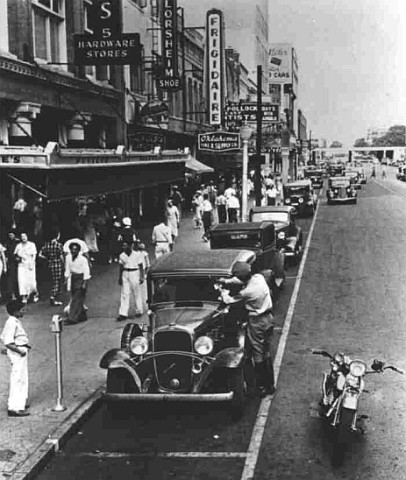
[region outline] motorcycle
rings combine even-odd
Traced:
[[[347,431],[354,433],[359,431],[356,426],[359,400],[362,392],[368,392],[365,388],[364,377],[369,374],[379,374],[384,372],[389,369],[400,374],[404,374],[404,371],[393,365],[386,365],[385,362],[374,359],[369,371],[367,365],[364,361],[357,359],[353,360],[348,356],[343,353],[337,353],[334,355],[322,350],[312,350],[312,354],[319,355],[330,359],[330,371],[323,374],[322,389],[322,396],[320,401],[321,413],[323,417],[330,420],[330,425],[337,430],[339,443]]]

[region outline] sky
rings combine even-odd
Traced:
[[[329,143],[335,139],[349,146],[357,138],[366,136],[369,127],[387,127],[397,124],[406,124],[406,0],[269,0],[269,31],[271,43],[291,43],[296,50],[299,63],[299,81],[298,104],[308,119],[308,130],[312,130],[312,138],[326,138]],[[184,0],[186,13],[197,0]],[[247,0],[247,15],[250,14],[250,0]],[[220,9],[221,0],[212,2]],[[233,46],[238,50],[238,45]]]

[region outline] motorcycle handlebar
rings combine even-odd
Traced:
[[[332,358],[334,357],[331,354],[326,351],[323,350],[311,349],[312,354],[317,355],[319,355],[333,359]]]

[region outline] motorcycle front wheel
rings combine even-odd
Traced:
[[[351,427],[354,415],[354,411],[348,409],[342,408],[340,413],[339,422],[336,428],[335,436],[333,461],[336,467],[343,463],[346,450],[349,443],[351,439]]]

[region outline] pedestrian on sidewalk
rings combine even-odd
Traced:
[[[194,196],[193,195],[192,203],[194,214],[193,221],[194,219],[195,224],[194,228],[196,229],[200,229],[202,225],[202,214],[201,207],[203,202],[203,198],[201,190],[197,190]]]
[[[65,322],[66,325],[76,324],[87,320],[87,310],[84,305],[86,294],[88,281],[91,277],[90,272],[89,262],[80,252],[80,246],[77,242],[72,242],[69,247],[70,251],[65,260],[65,278],[67,285],[67,289],[70,293],[70,304],[69,304],[67,320]]]
[[[372,168],[371,177],[371,179],[375,179],[376,177],[376,170],[374,165]]]
[[[122,252],[119,257],[119,277],[118,282],[121,287],[120,306],[117,321],[124,321],[128,319],[131,300],[132,297],[135,304],[136,316],[140,316],[143,314],[142,285],[145,281],[144,266],[144,255],[139,251],[133,249],[133,244],[125,241],[122,242]]]
[[[180,216],[178,208],[173,204],[173,200],[169,199],[167,203],[166,214],[167,224],[171,230],[172,242],[171,247],[171,251],[173,248],[173,246],[179,233],[179,228]]]
[[[173,192],[172,197],[173,205],[176,206],[179,212],[179,216],[181,217],[183,208],[184,198],[179,190],[179,186],[175,185],[173,187]]]
[[[210,229],[212,225],[213,217],[213,208],[212,204],[209,199],[209,194],[205,193],[203,196],[204,199],[202,205],[202,218],[204,230],[204,233],[202,238],[205,242],[209,242]]]
[[[240,208],[240,203],[236,195],[235,191],[231,193],[231,195],[227,201],[227,205],[228,219],[229,223],[237,223],[238,221],[238,211]]]
[[[21,232],[20,236],[21,242],[17,244],[14,253],[18,266],[18,271],[17,269],[19,292],[22,303],[27,304],[28,300],[32,297],[34,303],[38,303],[39,299],[36,277],[36,263],[37,249],[35,243],[29,241],[27,233]]]
[[[148,273],[150,266],[150,261],[148,252],[147,252],[145,244],[141,243],[137,243],[136,248],[142,256],[143,260],[144,275],[145,281],[141,285],[141,297],[143,309],[142,307],[142,313],[145,313],[148,309],[148,294],[147,281]]]
[[[386,169],[385,165],[382,165],[382,170],[381,175],[383,180],[386,179]]]
[[[21,241],[17,238],[16,229],[12,229],[8,231],[8,236],[5,242],[6,251],[7,269],[7,292],[9,299],[16,300],[19,294],[18,285],[17,262],[14,254],[17,244]]]
[[[266,190],[267,204],[268,206],[272,206],[276,205],[276,201],[277,193],[274,183],[273,183],[269,185]]]
[[[226,206],[227,200],[224,194],[220,193],[217,197],[216,199],[216,203],[218,219],[219,223],[226,223],[227,219],[227,211]]]
[[[60,240],[60,236],[59,232],[55,232],[52,236],[52,238],[46,242],[40,251],[39,256],[47,261],[49,270],[50,270],[52,278],[52,287],[50,299],[50,304],[53,306],[58,306],[63,304],[58,298],[60,296],[63,282],[64,272],[64,257],[63,246]]]
[[[124,217],[122,220],[122,227],[118,236],[118,241],[121,246],[122,242],[125,242],[130,243],[132,246],[137,240],[137,238],[135,230],[132,226],[132,220],[128,217]]]
[[[27,355],[30,349],[29,340],[28,336],[24,329],[20,320],[23,316],[23,304],[18,300],[12,300],[7,303],[6,309],[9,316],[6,322],[1,335],[1,339],[7,349],[7,355],[11,365],[8,404],[8,416],[13,417],[21,417],[29,415],[28,408],[28,359]]]
[[[7,273],[7,263],[5,254],[6,250],[5,246],[3,246],[0,242],[0,301],[2,300],[1,281],[2,276]]]
[[[163,255],[171,251],[172,237],[172,233],[170,228],[166,225],[166,221],[165,216],[163,216],[160,223],[153,228],[152,235],[152,242],[155,247],[155,258],[158,258]]]

